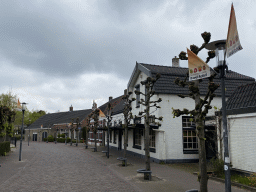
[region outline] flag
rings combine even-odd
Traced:
[[[187,48],[188,58],[189,77],[189,81],[210,77],[210,67],[202,60],[195,54]]]
[[[231,56],[237,52],[238,51],[243,49],[240,43],[239,37],[238,34],[236,20],[234,8],[232,2],[231,8],[229,24],[228,32],[227,36],[226,45],[226,50],[227,58]]]
[[[17,108],[21,109],[22,108],[20,102],[18,98],[17,107]]]

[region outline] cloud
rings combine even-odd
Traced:
[[[91,103],[93,99],[103,103],[111,96],[116,97],[122,95],[134,68],[136,61],[145,63],[171,66],[172,59],[192,44],[200,46],[203,42],[201,35],[205,30],[212,33],[212,41],[226,38],[231,4],[231,0],[193,1],[177,0],[169,1],[165,0],[155,1],[119,1],[111,0],[107,1],[55,0],[28,0],[26,1],[0,1],[0,8],[0,64],[2,71],[0,78],[0,91],[4,93],[11,88],[20,98],[29,103],[29,109],[42,109],[50,112],[67,110],[71,104],[78,109],[91,108]],[[230,69],[249,76],[255,77],[256,71],[254,55],[254,39],[256,18],[254,12],[256,1],[241,1],[235,0],[234,5],[236,13],[240,41],[244,49],[228,59]],[[198,55],[204,60],[207,55],[207,51],[203,51]],[[208,64],[213,68],[216,64],[215,59]],[[181,61],[181,67],[187,67],[187,61]]]

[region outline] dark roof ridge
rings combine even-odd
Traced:
[[[154,64],[142,63],[138,63],[141,64],[150,65],[154,66],[163,67],[178,68],[185,69],[189,69],[186,67],[175,67],[171,66],[159,65]]]
[[[77,112],[82,111],[89,110],[91,109],[83,109],[81,110],[68,111],[65,111],[52,113],[48,113],[45,115],[50,114],[57,114],[71,112]]]

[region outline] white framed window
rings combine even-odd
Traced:
[[[150,140],[149,146],[152,148],[155,148],[155,131],[151,129],[150,130],[149,136]]]
[[[141,141],[143,130],[139,129],[134,129],[134,142],[133,140],[134,143],[133,148],[141,149],[141,144],[142,146],[141,142],[142,143]]]
[[[186,153],[198,153],[198,138],[197,140],[195,125],[194,118],[189,116],[183,116],[182,119],[183,138],[183,152]]]

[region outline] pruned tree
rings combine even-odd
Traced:
[[[107,105],[107,145],[108,149],[107,156],[109,159],[109,151],[110,153],[109,146],[109,141],[110,143],[109,139],[110,135],[110,129],[109,131],[110,127],[110,123],[112,119],[112,111],[111,111],[113,108],[110,102],[110,99]]]
[[[187,72],[185,79],[181,80],[177,77],[174,82],[179,86],[182,87],[188,86],[189,91],[189,95],[177,95],[182,98],[188,97],[192,98],[195,102],[195,107],[193,110],[183,109],[184,110],[177,109],[173,109],[173,116],[178,117],[182,115],[188,115],[193,116],[195,121],[196,127],[196,133],[198,141],[199,161],[199,172],[198,179],[200,183],[200,192],[207,192],[207,184],[208,180],[207,171],[206,157],[205,140],[206,140],[204,132],[204,120],[206,116],[210,109],[212,109],[211,102],[215,96],[214,92],[220,85],[213,82],[214,78],[216,75],[216,73],[212,73],[210,77],[208,77],[208,90],[204,98],[201,98],[200,93],[199,87],[199,83],[202,82],[202,79],[188,82],[187,80],[190,72]],[[211,33],[205,32],[201,34],[204,42],[200,48],[195,45],[190,46],[191,51],[197,55],[209,42],[211,37]],[[211,59],[215,57],[215,51],[208,51],[208,56],[205,63],[208,63]],[[180,60],[188,60],[186,53],[182,51],[179,55]]]
[[[70,146],[72,146],[72,142],[73,138],[72,136],[74,131],[74,118],[72,118],[71,121],[71,128],[70,126],[71,137]]]
[[[76,120],[76,130],[75,128],[76,134],[76,146],[78,146],[78,144],[79,140],[78,142],[79,136],[79,128],[80,122],[79,121],[79,117],[77,117]]]
[[[133,118],[132,113],[132,108],[131,103],[136,100],[135,98],[129,99],[131,94],[132,94],[132,92],[128,92],[127,94],[127,90],[125,90],[124,94],[125,95],[121,98],[125,101],[124,106],[125,104],[123,112],[124,116],[124,146],[123,157],[126,158],[127,149],[128,143],[128,127],[130,124],[130,120]]]
[[[147,79],[143,81],[140,82],[141,84],[145,86],[145,93],[143,93],[137,90],[135,90],[135,94],[138,95],[142,94],[141,95],[145,96],[145,101],[144,99],[140,99],[138,102],[144,106],[146,106],[145,107],[144,111],[140,111],[138,115],[138,116],[143,117],[144,117],[144,122],[145,130],[144,143],[145,157],[146,171],[151,171],[150,164],[150,147],[149,149],[150,141],[149,135],[150,129],[150,108],[155,107],[156,109],[160,108],[160,106],[156,105],[162,101],[162,99],[160,98],[156,101],[151,101],[151,97],[153,97],[155,93],[154,89],[154,85],[161,75],[157,73],[155,78],[151,77],[147,77]],[[149,174],[144,174],[144,178],[145,180],[149,180]],[[162,121],[163,117],[158,117],[160,118],[155,117],[154,120],[156,119],[160,121]],[[156,123],[159,125],[160,125],[160,123]]]
[[[93,124],[91,124],[91,129],[94,135],[95,151],[97,151],[97,134],[99,122],[98,123],[99,119],[99,109],[97,108],[95,109],[94,109],[90,116],[90,120],[91,119],[93,120]]]

